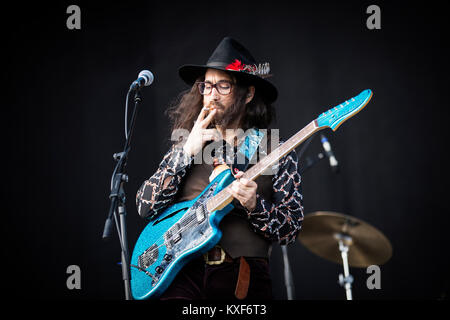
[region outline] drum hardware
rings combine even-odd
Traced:
[[[327,260],[343,265],[343,269],[344,273],[339,274],[339,279],[338,283],[345,289],[347,300],[352,300],[352,284],[354,279],[350,273],[349,267],[363,268],[373,265],[381,265],[387,262],[392,255],[392,247],[389,241],[382,232],[369,224],[357,218],[339,213],[326,211],[319,211],[304,216],[302,231],[299,234],[298,239],[305,247],[315,254]]]

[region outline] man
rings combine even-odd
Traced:
[[[226,37],[221,42],[211,56],[206,65],[184,65],[178,71],[184,81],[192,86],[168,112],[173,122],[173,129],[189,129],[189,135],[181,143],[175,143],[164,157],[155,174],[143,183],[137,193],[137,207],[140,215],[151,220],[166,208],[174,203],[193,199],[200,194],[209,183],[214,167],[222,163],[232,166],[234,159],[226,149],[238,150],[242,139],[233,129],[267,129],[275,114],[272,104],[277,99],[277,90],[266,78],[268,71],[267,64],[258,65],[250,52],[234,39]],[[297,170],[297,154],[293,151],[281,159],[273,175],[261,175],[254,181],[242,178],[243,171],[235,172],[236,180],[232,183],[233,210],[224,217],[220,225],[223,235],[218,245],[202,257],[189,262],[177,275],[160,299],[201,299],[205,298],[230,299],[272,299],[272,290],[268,262],[272,241],[282,244],[294,242],[303,218],[302,197],[300,193],[300,176]],[[195,157],[201,154],[207,144],[220,142],[225,148],[216,150],[214,163],[192,161]]]

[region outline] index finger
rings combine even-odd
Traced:
[[[247,187],[253,187],[257,184],[253,181],[245,178],[241,178],[239,181],[241,184]]]

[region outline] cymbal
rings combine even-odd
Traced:
[[[388,261],[392,255],[392,247],[388,239],[379,230],[367,223],[354,217],[334,212],[326,211],[318,211],[304,216],[302,228],[299,234],[298,239],[304,246],[312,252],[321,257],[336,263],[342,264],[342,260],[341,253],[339,249],[339,238],[348,246],[348,262],[349,266],[363,268],[372,265],[381,265]]]

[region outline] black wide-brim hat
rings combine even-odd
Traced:
[[[266,78],[271,76],[269,63],[258,63],[246,48],[236,40],[230,37],[225,37],[219,44],[205,65],[184,65],[179,68],[179,74],[183,81],[192,86],[198,78],[204,75],[207,69],[215,69],[228,72],[248,85],[254,85],[257,90],[270,102],[274,102],[278,96],[278,92],[275,86],[269,81]]]

